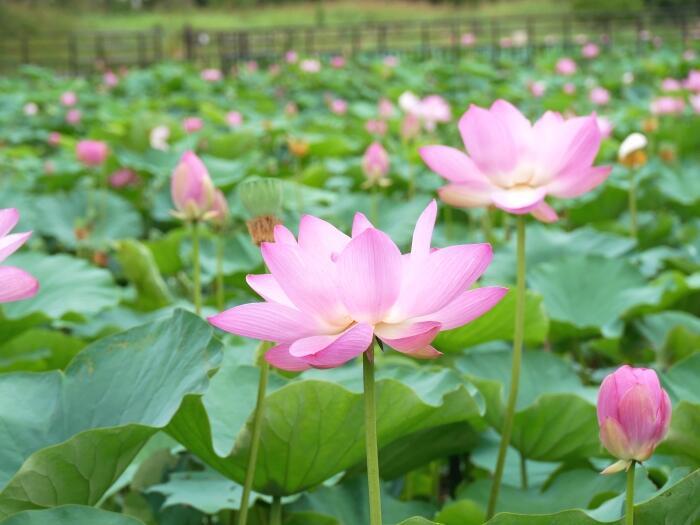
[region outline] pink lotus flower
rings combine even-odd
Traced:
[[[335,69],[340,69],[344,68],[346,64],[346,58],[340,55],[335,55],[337,56],[333,56],[330,60],[330,65]]]
[[[297,62],[298,60],[298,55],[296,51],[292,50],[286,52],[285,57],[286,62],[292,64]]]
[[[535,81],[530,83],[528,87],[531,93],[535,98],[539,98],[543,96],[546,90],[546,84],[542,81]]]
[[[264,356],[273,366],[286,370],[337,367],[363,354],[376,337],[399,352],[419,358],[432,358],[442,355],[430,345],[438,332],[464,325],[491,309],[506,294],[506,289],[495,287],[470,288],[488,266],[493,255],[489,244],[462,245],[433,250],[430,246],[437,210],[434,200],[421,215],[415,228],[410,254],[403,255],[387,235],[373,226],[361,213],[355,215],[351,238],[323,220],[307,215],[301,219],[298,239],[281,224],[275,228],[275,243],[262,243],[261,250],[270,274],[248,276],[247,282],[266,302],[240,305],[209,318],[211,324],[225,331],[245,337],[275,342],[275,346]]]
[[[682,90],[682,84],[679,80],[672,78],[665,78],[662,82],[661,87],[662,91],[667,92],[676,92]]]
[[[389,119],[393,116],[394,110],[394,105],[390,100],[386,98],[381,98],[378,103],[378,114],[380,119]]]
[[[611,96],[608,90],[599,86],[592,89],[589,94],[589,98],[591,102],[597,105],[607,105],[610,101]]]
[[[111,71],[106,71],[103,75],[102,79],[104,86],[111,89],[117,86],[119,82],[119,77],[115,73]]]
[[[344,115],[347,111],[348,107],[348,103],[344,100],[340,99],[332,99],[329,104],[331,112],[338,115]]]
[[[400,61],[398,57],[393,55],[387,55],[389,56],[385,56],[383,60],[383,64],[387,67],[391,68],[395,68],[399,65]]]
[[[700,114],[700,95],[692,95],[689,97],[689,101],[695,113]]]
[[[499,39],[499,45],[501,48],[505,48],[507,49],[513,47],[514,43],[513,37],[505,36]]]
[[[252,60],[245,63],[245,67],[247,72],[250,73],[256,73],[259,69],[259,65],[257,61]]]
[[[109,148],[105,142],[94,140],[80,140],[76,146],[76,157],[82,164],[88,167],[97,167],[103,164],[109,153]]]
[[[685,105],[684,99],[680,98],[665,96],[654,99],[650,104],[650,110],[653,115],[670,115],[679,114],[683,112]]]
[[[427,131],[432,132],[435,128],[437,123],[448,122],[451,118],[451,110],[449,105],[445,99],[438,95],[431,95],[421,99],[408,90],[399,97],[399,105],[402,110],[408,114],[412,114],[420,120]]]
[[[592,189],[604,181],[612,168],[591,166],[600,147],[601,135],[595,115],[565,119],[558,113],[546,112],[533,126],[512,104],[499,99],[488,110],[472,105],[459,121],[459,129],[469,156],[454,148],[437,145],[422,147],[420,153],[428,167],[450,182],[439,190],[440,197],[448,204],[460,207],[477,207],[493,205],[510,213],[519,214],[531,213],[540,220],[550,222],[557,220],[557,214],[544,200],[547,195],[564,198],[576,197]]]
[[[601,134],[601,139],[606,139],[610,137],[614,128],[613,123],[607,117],[603,116],[596,116],[596,121]]]
[[[74,106],[77,102],[78,99],[76,94],[72,91],[66,91],[60,96],[60,100],[61,104],[67,107]]]
[[[6,303],[31,298],[38,292],[39,286],[38,281],[28,273],[18,268],[9,266],[1,266],[0,271],[0,303]],[[24,244],[33,232],[9,234],[19,220],[19,213],[17,209],[16,208],[0,209],[0,262],[2,262]]]
[[[73,108],[68,111],[65,118],[67,123],[72,125],[76,125],[80,123],[82,118],[82,114],[79,109]]]
[[[37,104],[33,102],[27,102],[23,107],[23,111],[24,115],[29,116],[34,116],[38,114],[39,108]]]
[[[472,47],[476,42],[476,38],[474,34],[470,32],[469,33],[465,33],[461,35],[460,41],[461,45],[465,47]]]
[[[572,59],[567,57],[563,57],[556,62],[555,68],[556,72],[561,75],[568,76],[574,75],[577,71],[577,67],[576,62]]]
[[[684,83],[685,88],[696,93],[700,93],[700,70],[691,70],[688,75]]]
[[[389,170],[390,162],[388,154],[382,145],[377,142],[373,142],[364,153],[362,161],[362,168],[367,178],[368,186],[377,183],[381,185],[386,185],[386,176]]]
[[[227,123],[232,127],[239,127],[243,122],[243,117],[241,113],[237,111],[232,111],[227,113],[226,118]]]
[[[365,129],[366,129],[368,133],[375,135],[382,136],[386,134],[387,130],[387,122],[384,120],[378,120],[368,120],[365,125]]]
[[[228,219],[229,211],[228,203],[225,196],[219,189],[215,190],[214,199],[211,210],[211,221],[218,226],[223,226]]]
[[[575,93],[576,91],[576,85],[570,82],[568,82],[564,84],[563,89],[564,93],[571,95]]]
[[[591,42],[584,45],[581,50],[581,53],[584,58],[591,59],[595,58],[599,55],[600,51],[599,46]]]
[[[409,114],[406,115],[401,124],[400,132],[403,140],[411,140],[417,136],[420,132],[421,128],[421,124],[419,118],[413,114]]]
[[[48,141],[49,145],[54,146],[54,147],[60,145],[61,139],[61,134],[58,132],[49,132]]]
[[[205,220],[210,218],[215,196],[215,189],[206,167],[196,154],[191,151],[187,151],[183,155],[171,178],[171,197],[176,209],[175,216],[184,220]]]
[[[201,71],[200,75],[202,79],[207,82],[212,83],[218,82],[222,80],[223,76],[222,72],[218,69],[214,68],[209,68]]]
[[[279,64],[275,63],[269,65],[267,71],[269,75],[274,76],[278,75],[281,71],[281,68]]]
[[[109,176],[108,181],[111,187],[118,189],[138,184],[139,178],[137,174],[133,171],[127,168],[123,168],[114,172]]]
[[[634,368],[624,365],[603,380],[598,395],[597,412],[600,429],[600,439],[607,450],[615,457],[624,461],[609,467],[603,473],[609,473],[621,470],[626,462],[647,460],[652,454],[657,445],[666,435],[670,421],[672,408],[668,395],[661,386],[656,373],[652,369]]]
[[[321,64],[319,60],[315,59],[306,59],[301,61],[300,65],[300,69],[304,72],[309,73],[318,73],[321,69]]]
[[[201,118],[197,117],[188,117],[183,120],[182,126],[186,133],[193,133],[201,130],[203,126],[203,122]]]
[[[691,49],[687,49],[682,55],[684,60],[687,61],[691,61],[695,60],[696,56],[696,55],[695,51]]]

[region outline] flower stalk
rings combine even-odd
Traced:
[[[224,286],[224,272],[223,267],[225,243],[223,232],[220,232],[217,241],[216,264],[216,305],[218,310],[223,310],[225,305]]]
[[[506,455],[510,442],[518,393],[524,332],[525,296],[525,218],[522,214],[517,219],[517,270],[515,322],[510,390],[501,435],[501,439],[494,477],[489,499],[487,514],[487,520],[494,516],[503,474]]]
[[[376,420],[375,382],[374,375],[374,342],[363,354],[363,372],[365,415],[366,445],[368,489],[369,499],[370,525],[381,525],[382,521],[380,489],[378,455]]]
[[[626,489],[625,516],[625,525],[633,525],[634,521],[634,490],[635,468],[636,462],[632,461],[627,470]]]
[[[270,519],[269,521],[270,525],[282,525],[282,509],[281,496],[274,495],[272,499],[272,503],[270,513]]]
[[[196,315],[201,315],[202,306],[201,285],[200,247],[199,223],[196,219],[191,222],[192,236],[192,246],[193,268],[193,297]]]

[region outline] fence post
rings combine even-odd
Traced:
[[[361,37],[359,27],[355,25],[352,29],[352,39],[351,52],[353,56],[357,55],[359,53],[361,46]]]
[[[451,42],[453,58],[457,61],[461,56],[461,45],[460,30],[460,26],[459,22],[453,22],[452,25],[452,42]]]
[[[381,24],[377,30],[377,51],[380,53],[385,53],[387,48],[386,43],[387,29],[385,24]]]
[[[145,68],[147,64],[146,51],[146,35],[144,31],[139,31],[137,35],[137,47],[138,59],[139,67]]]
[[[533,63],[537,44],[536,45],[535,21],[532,17],[528,17],[526,21],[527,41],[527,61],[528,65]]]
[[[490,22],[491,28],[491,54],[492,62],[497,62],[499,58],[500,49],[499,34],[500,32],[498,22],[495,18],[491,18]]]
[[[195,58],[194,39],[194,33],[192,28],[189,24],[183,27],[183,38],[184,52],[185,59],[189,62],[193,62]]]
[[[571,21],[570,17],[566,16],[562,19],[563,28],[562,29],[562,46],[564,50],[568,51],[571,47],[571,37],[572,39],[571,31],[572,33],[571,26]]]
[[[642,51],[643,45],[642,34],[644,30],[644,19],[642,14],[639,14],[636,19],[636,45],[638,53]]]
[[[76,37],[74,33],[70,33],[67,40],[68,46],[69,64],[69,68],[73,75],[77,75],[79,72],[78,47]]]
[[[154,55],[154,61],[159,62],[163,60],[163,42],[162,40],[163,36],[162,29],[160,25],[155,25],[152,30],[152,47]]]
[[[22,36],[21,43],[21,55],[23,64],[27,64],[30,62],[29,39],[26,34]]]
[[[421,53],[423,57],[427,57],[429,49],[430,41],[429,27],[427,22],[423,22],[421,25]]]

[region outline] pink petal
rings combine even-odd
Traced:
[[[557,197],[564,198],[572,198],[577,197],[593,189],[605,181],[611,172],[612,166],[603,166],[601,167],[591,167],[578,171],[571,171],[555,179],[547,185],[548,192]]]
[[[389,322],[398,322],[411,317],[426,316],[440,310],[464,292],[481,276],[492,260],[492,247],[488,244],[453,245],[433,252],[417,261],[411,256],[403,277],[401,293],[395,307],[385,321]]]
[[[496,287],[482,287],[466,291],[462,293],[441,309],[435,312],[422,317],[422,319],[439,322],[441,325],[441,330],[448,330],[462,326],[472,321],[492,309],[503,297],[508,292],[508,288]]]
[[[393,306],[399,294],[401,283],[401,273],[402,263],[400,251],[389,237],[382,232],[370,227],[354,238],[337,258],[338,283],[342,299],[351,315],[356,321],[374,324],[382,319],[387,311]]]
[[[0,267],[0,303],[4,303],[26,299],[33,297],[39,291],[39,283],[33,276],[21,269],[14,267]]]
[[[488,179],[482,174],[472,160],[464,153],[454,148],[440,145],[432,145],[420,148],[419,152],[423,160],[430,169],[447,180],[455,183],[470,182],[474,185],[480,185],[484,187],[490,186]]]
[[[411,249],[411,253],[419,256],[430,254],[430,247],[437,214],[437,205],[434,198],[421,214],[414,229]]]
[[[275,242],[282,244],[296,245],[297,243],[296,239],[291,231],[284,226],[279,224],[274,227],[273,233]]]
[[[509,172],[514,168],[517,162],[517,147],[509,130],[504,123],[489,111],[474,105],[472,105],[459,121],[459,127],[467,152],[478,168],[488,176],[497,173]]]
[[[373,331],[371,326],[367,324],[361,323],[352,326],[345,331],[324,347],[319,349],[316,354],[306,355],[303,359],[305,362],[316,368],[332,368],[342,365],[360,355],[369,348],[373,338]],[[295,344],[299,344],[298,340]]]
[[[319,218],[309,215],[304,215],[300,221],[298,241],[300,247],[304,250],[316,256],[330,260],[332,256],[340,253],[350,241],[350,237],[343,233],[334,226],[327,222]]]
[[[296,308],[284,292],[275,278],[270,274],[261,274],[259,275],[247,275],[246,280],[250,287],[263,298],[267,301],[281,304],[292,308]]]
[[[32,232],[26,232],[24,233],[11,234],[0,238],[0,262],[4,261],[7,257],[13,253],[25,243],[28,238],[32,235]]]
[[[430,345],[426,345],[425,347],[410,351],[405,351],[401,353],[403,353],[417,359],[434,359],[441,356],[443,354]]]
[[[334,279],[335,269],[331,259],[324,260],[293,245],[276,243],[263,243],[261,247],[263,258],[275,279],[287,296],[297,308],[331,324],[348,323],[347,313],[340,299]]]
[[[672,406],[668,395],[666,391],[662,389],[661,394],[661,398],[657,414],[656,429],[653,439],[657,442],[661,441],[665,436],[668,430],[671,418]]]
[[[619,399],[617,393],[617,387],[614,374],[610,374],[604,378],[599,389],[597,401],[597,414],[599,426],[602,427],[606,419],[611,418],[617,420],[618,416],[618,403]]]
[[[491,205],[491,190],[477,189],[466,184],[449,184],[438,189],[438,194],[442,201],[451,206],[466,208],[481,207]]]
[[[4,209],[0,209],[0,238],[8,233],[15,227],[18,222],[20,217],[19,212],[16,208],[8,208]]]
[[[633,452],[624,431],[621,426],[614,418],[608,417],[603,422],[600,427],[600,439],[606,449],[615,457],[621,459],[632,459]]]
[[[354,217],[352,228],[352,238],[356,237],[362,233],[366,230],[370,228],[374,228],[371,222],[367,219],[365,215],[359,212],[357,212]]]
[[[394,324],[381,323],[375,329],[376,334],[385,343],[400,352],[409,353],[413,351],[418,351],[429,345],[441,329],[440,322],[424,321],[415,322],[411,321]]]
[[[546,172],[555,177],[566,173],[570,171],[579,172],[591,166],[600,147],[601,135],[595,116],[571,118],[557,126],[550,124],[538,132],[537,125],[536,130],[535,144],[538,162],[544,167]]]
[[[550,206],[543,200],[538,206],[531,210],[531,213],[534,217],[542,222],[549,223],[556,222],[559,218],[555,210]]]
[[[491,197],[494,204],[498,207],[508,212],[516,214],[523,214],[528,213],[539,206],[546,195],[546,188],[543,187],[535,188],[524,187],[526,188],[516,188],[505,190],[500,190],[492,192]]]
[[[514,106],[505,100],[499,99],[493,103],[490,109],[491,114],[495,116],[507,127],[519,154],[524,153],[529,150],[532,140],[532,126],[528,119]]]
[[[267,362],[273,366],[280,369],[290,371],[302,371],[311,368],[309,364],[298,358],[291,356],[289,352],[289,344],[282,344],[274,347],[267,351],[264,356]]]
[[[249,303],[232,308],[208,318],[210,324],[225,331],[241,336],[281,343],[290,343],[301,338],[323,333],[323,329],[316,320],[309,315],[295,309],[275,303]]]
[[[656,408],[647,388],[641,385],[636,385],[629,390],[622,397],[619,403],[619,421],[631,445],[636,448],[654,441],[654,437],[656,430]]]

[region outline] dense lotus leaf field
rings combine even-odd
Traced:
[[[369,523],[362,358],[337,367],[292,372],[266,367],[257,341],[216,329],[205,319],[238,304],[260,301],[245,276],[265,272],[260,250],[250,238],[243,186],[253,177],[267,178],[279,201],[271,212],[296,235],[303,214],[319,217],[349,233],[357,211],[409,252],[415,223],[432,200],[438,200],[433,246],[490,242],[495,256],[477,285],[511,289],[494,307],[464,326],[442,331],[431,345],[443,355],[423,361],[385,347],[375,352],[377,433],[383,524],[484,524],[510,386],[515,318],[518,220],[526,223],[523,355],[519,390],[493,525],[624,523],[626,474],[600,475],[615,460],[601,444],[595,405],[601,380],[624,363],[655,369],[673,407],[670,428],[652,456],[635,469],[634,517],[638,525],[692,525],[700,522],[700,54],[660,45],[643,53],[588,48],[543,52],[529,65],[503,54],[497,65],[479,56],[322,58],[288,56],[274,63],[247,63],[225,72],[172,63],[72,79],[30,66],[0,80],[0,208],[17,208],[20,218],[15,232],[34,231],[23,247],[3,262],[35,276],[41,288],[32,298],[0,304],[0,523],[4,525],[236,524],[252,446],[258,446],[247,522],[256,525],[364,525]],[[421,147],[441,143],[463,150],[458,123],[471,104],[486,108],[498,99],[507,100],[533,122],[549,109],[568,117],[596,113],[602,140],[594,165],[613,167],[608,179],[576,198],[546,198],[559,220],[545,222],[490,206],[463,208],[442,203],[437,192],[446,183],[421,158]],[[196,244],[189,224],[174,214],[171,177],[186,152],[194,151],[227,201],[218,219],[199,223]],[[618,160],[619,144],[633,132],[642,132],[649,142],[634,167]],[[202,314],[195,315],[195,253],[201,263]],[[258,426],[254,417],[262,369],[268,382]],[[108,150],[96,151],[77,144],[86,139],[102,141]]]

